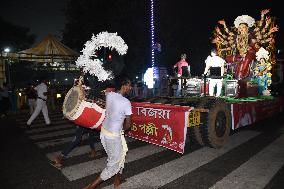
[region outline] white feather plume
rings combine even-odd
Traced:
[[[100,81],[104,81],[112,78],[112,73],[113,72],[104,70],[103,66],[102,65],[103,63],[98,59],[96,55],[96,51],[100,50],[103,47],[109,48],[111,50],[115,49],[118,53],[119,55],[123,55],[127,53],[128,47],[122,38],[115,33],[101,32],[95,36],[93,35],[91,39],[85,43],[85,49],[84,47],[82,51],[82,55],[80,55],[76,61],[76,66],[80,68],[83,68],[83,72],[86,73],[90,73],[91,75],[95,75],[98,79]]]

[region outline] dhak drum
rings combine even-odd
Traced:
[[[81,85],[76,85],[78,86],[73,86],[68,92],[65,97],[63,105],[63,115],[68,119],[76,124],[84,127],[87,128],[100,130],[101,126],[102,123],[105,117],[104,101],[101,100],[96,103],[86,101],[85,96],[85,92]]]

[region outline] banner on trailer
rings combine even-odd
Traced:
[[[132,125],[131,129],[125,134],[128,136],[151,143],[182,153],[184,153],[184,149],[187,130],[188,120],[188,113],[194,108],[180,106],[160,104],[140,103],[132,103],[132,109],[133,113],[132,118]]]
[[[231,104],[232,124],[232,129],[236,129],[240,127],[246,126],[265,119],[277,114],[281,112],[283,108],[283,103],[281,99],[280,98],[276,98],[272,100],[266,100],[253,102],[249,102],[237,103]]]

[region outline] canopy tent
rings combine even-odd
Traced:
[[[21,60],[32,61],[47,63],[61,62],[70,61],[74,61],[79,55],[79,54],[63,44],[54,37],[51,35],[46,36],[41,42],[36,45],[35,47],[21,51],[17,53],[17,58]]]
[[[80,69],[76,67],[75,62],[79,56],[79,54],[63,44],[61,42],[51,35],[48,35],[40,42],[32,48],[20,51],[21,52],[0,52],[0,84],[9,79],[9,83],[11,83],[10,78],[11,75],[11,80],[19,85],[26,85],[28,80],[18,80],[18,78],[31,77],[38,76],[42,74],[46,75],[47,73],[51,75],[57,74],[55,78],[59,80],[61,78],[66,78],[66,69],[69,75],[76,74]],[[27,65],[23,64],[11,64],[20,61],[30,61],[34,63]],[[29,67],[33,70],[40,71],[35,73],[35,72],[30,70]],[[6,80],[6,75],[10,75],[9,76]],[[68,82],[64,80],[64,84]]]

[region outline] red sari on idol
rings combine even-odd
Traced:
[[[234,77],[239,80],[241,80],[247,78],[250,74],[250,65],[252,62],[256,57],[256,53],[258,50],[254,43],[251,43],[248,48],[248,50],[244,57],[243,58],[240,54],[232,55],[228,56],[225,58],[226,62],[230,63],[234,63],[238,62],[235,68],[234,73]]]

